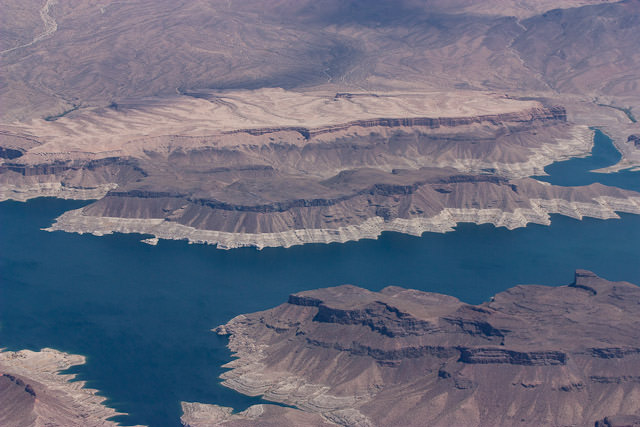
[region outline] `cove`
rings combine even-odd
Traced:
[[[574,158],[560,162],[556,162],[544,168],[548,176],[534,177],[539,180],[562,186],[575,186],[588,185],[597,182],[602,184],[640,192],[640,173],[624,170],[614,173],[605,174],[591,171],[614,165],[621,159],[621,155],[609,137],[599,129],[595,129],[593,149],[590,156],[581,158]]]
[[[347,283],[378,290],[389,284],[452,295],[470,303],[479,303],[516,284],[529,283],[556,285],[571,283],[575,268],[587,268],[608,279],[640,283],[640,216],[622,214],[620,220],[574,219],[553,215],[551,226],[532,225],[512,231],[487,225],[460,224],[455,232],[443,234],[427,233],[419,237],[384,232],[380,239],[338,244],[314,244],[287,248],[219,250],[211,246],[191,245],[181,241],[162,241],[155,247],[140,243],[142,236],[117,234],[102,237],[43,231],[61,212],[81,207],[85,202],[40,198],[24,203],[0,202],[0,346],[10,350],[52,348],[87,356],[87,364],[70,370],[110,399],[107,404],[131,415],[116,418],[122,423],[158,426],[179,426],[180,401],[194,401],[231,406],[240,410],[261,400],[246,397],[219,385],[220,366],[231,359],[224,340],[209,330],[239,314],[271,308],[286,301],[289,293]],[[640,182],[640,173],[614,174],[593,174],[599,179],[613,180],[622,186]],[[584,167],[576,172],[586,179],[592,175]],[[550,175],[561,180],[562,171]],[[573,159],[563,164],[587,159]]]

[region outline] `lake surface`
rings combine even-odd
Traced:
[[[596,128],[594,139],[594,145],[590,156],[582,158],[574,158],[566,161],[554,163],[546,167],[545,172],[550,176],[536,177],[536,178],[556,185],[571,186],[587,185],[597,182],[603,184],[636,191],[640,191],[640,173],[626,170],[609,174],[591,172],[592,170],[614,165],[621,159],[621,155],[607,135]]]
[[[211,246],[192,245],[179,241],[162,241],[155,247],[140,243],[141,236],[120,234],[101,237],[42,231],[57,215],[88,203],[41,198],[24,203],[0,202],[0,346],[13,350],[49,347],[87,356],[87,364],[70,370],[110,399],[108,404],[131,415],[116,418],[127,425],[137,423],[155,426],[179,426],[180,401],[194,401],[231,406],[240,410],[261,400],[243,396],[219,385],[220,366],[230,360],[225,340],[209,330],[239,314],[271,308],[285,301],[291,292],[349,283],[376,290],[391,284],[453,295],[469,303],[479,303],[516,284],[529,283],[559,285],[571,283],[575,268],[587,268],[610,280],[625,280],[640,284],[640,216],[622,214],[620,220],[574,219],[553,215],[551,227],[534,225],[512,231],[487,225],[461,224],[455,232],[444,234],[427,233],[420,238],[387,232],[378,240],[323,245],[315,244],[288,248],[218,250]],[[640,190],[640,173],[594,174],[587,171],[615,163],[608,138],[600,133],[595,140],[594,157],[558,163],[547,168],[552,183],[567,185],[587,184],[594,181]]]

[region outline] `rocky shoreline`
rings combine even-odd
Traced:
[[[549,224],[549,214],[566,212],[573,217],[616,218],[615,208],[594,200],[600,196],[633,197],[613,190],[567,190],[542,184],[526,177],[545,174],[544,167],[553,162],[590,154],[594,131],[586,126],[569,123],[565,107],[538,101],[523,101],[492,95],[488,106],[477,104],[470,110],[430,99],[399,94],[362,95],[354,105],[351,94],[325,95],[311,97],[332,115],[329,123],[312,119],[293,127],[290,120],[279,116],[269,117],[268,127],[229,127],[232,122],[216,122],[210,134],[119,134],[128,127],[116,126],[113,136],[101,135],[108,144],[89,151],[77,150],[81,135],[68,136],[65,132],[100,112],[86,112],[52,125],[42,124],[43,139],[3,133],[0,142],[6,146],[0,164],[0,200],[26,200],[38,196],[97,200],[79,210],[65,213],[48,229],[102,235],[114,232],[148,234],[153,237],[142,241],[154,245],[160,238],[218,245],[222,249],[242,247],[287,247],[300,244],[342,242],[377,237],[386,230],[412,234],[451,231],[458,222],[491,223],[511,229],[532,223]],[[336,113],[342,108],[355,106],[363,111],[343,117]],[[111,111],[106,116],[127,121],[136,115]],[[638,212],[635,203],[615,202],[625,212]],[[370,116],[381,101],[389,115]],[[219,95],[203,94],[196,98],[210,99],[216,105]],[[566,199],[575,205],[564,205],[555,199]],[[237,120],[239,112],[232,109],[228,113]],[[456,112],[461,115],[447,115],[444,111]]]
[[[95,200],[104,197],[108,192],[117,188],[117,184],[113,183],[101,185],[97,187],[89,188],[77,188],[65,186],[58,182],[49,182],[47,183],[42,183],[26,185],[4,185],[0,186],[0,202],[11,200],[16,201],[23,202],[40,197],[53,197],[61,199],[80,200]]]
[[[234,413],[233,408],[216,405],[193,402],[181,402],[183,414],[180,421],[184,427],[210,427],[216,425],[254,425],[280,427],[292,427],[307,426],[322,427],[335,426],[336,424],[317,414],[306,412],[293,408],[269,404],[260,404],[252,406],[243,411]]]
[[[82,356],[69,354],[52,349],[46,348],[38,352],[28,350],[16,351],[0,351],[0,402],[0,424],[7,426],[54,426],[82,427],[91,426],[117,426],[121,425],[108,419],[123,414],[103,404],[107,397],[97,395],[98,390],[85,388],[85,381],[74,381],[76,374],[61,374],[61,372],[73,366],[84,364],[86,359]]]
[[[106,234],[121,233],[149,234],[154,236],[150,242],[157,243],[156,239],[177,240],[186,240],[190,243],[215,244],[219,249],[230,249],[249,246],[261,249],[268,247],[287,247],[310,243],[326,243],[354,241],[365,239],[376,239],[384,232],[389,231],[418,236],[426,232],[442,233],[452,231],[458,223],[492,224],[497,227],[504,227],[511,230],[533,224],[550,225],[550,214],[558,214],[578,219],[589,217],[601,219],[619,218],[616,212],[640,214],[640,197],[618,198],[602,196],[594,199],[592,203],[574,202],[561,199],[530,199],[531,208],[516,209],[512,212],[506,212],[499,209],[466,209],[446,208],[433,217],[404,219],[396,218],[387,222],[381,217],[369,218],[360,224],[330,229],[306,229],[292,230],[274,233],[234,233],[200,229],[161,219],[145,219],[102,217],[85,215],[82,208],[66,212],[56,219],[53,225],[43,230],[48,231],[62,231],[101,236]]]
[[[640,420],[640,378],[637,374],[640,361],[638,313],[640,288],[627,282],[610,282],[588,271],[577,270],[573,284],[557,287],[530,285],[512,287],[480,305],[468,305],[450,296],[390,286],[377,293],[347,285],[292,294],[287,303],[266,311],[238,316],[214,331],[230,337],[229,346],[236,359],[224,366],[231,369],[222,375],[224,385],[242,393],[294,406],[297,411],[322,417],[323,422],[346,426],[427,425],[525,425],[636,425]],[[233,416],[229,408],[183,402],[183,424],[194,427],[207,425],[207,418],[223,425],[268,425],[270,418],[263,408],[254,407]]]

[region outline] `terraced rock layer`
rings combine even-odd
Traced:
[[[611,282],[579,269],[571,286],[552,287],[532,285],[518,286],[496,295],[491,301],[473,307],[453,297],[393,287],[374,292],[348,285],[293,294],[287,303],[267,311],[238,316],[215,331],[230,337],[229,347],[238,359],[228,363],[223,384],[243,393],[291,405],[339,425],[443,425],[489,426],[494,425],[613,425],[622,420],[637,420],[640,415],[640,287],[624,282]],[[268,413],[261,420],[259,407],[237,415],[220,416],[218,422],[230,425],[259,425],[270,420]],[[195,427],[203,424],[206,412],[222,414],[216,406],[200,408],[200,422],[184,423]]]
[[[488,96],[489,109],[505,112],[473,116],[430,118],[417,115],[418,107],[432,101],[405,95],[378,96],[343,94],[336,100],[319,96],[286,95],[323,106],[333,112],[349,107],[353,117],[368,117],[368,109],[410,108],[414,115],[403,118],[376,118],[337,122],[333,115],[323,119],[326,123],[317,127],[286,126],[225,130],[206,135],[158,135],[129,140],[118,130],[106,141],[102,151],[71,151],[79,138],[66,136],[68,131],[91,133],[76,124],[91,117],[87,114],[49,126],[52,132],[42,143],[23,135],[3,136],[7,157],[0,163],[0,197],[22,200],[38,196],[100,199],[81,210],[66,213],[50,228],[85,233],[138,232],[164,238],[213,243],[222,248],[245,246],[288,246],[301,243],[343,241],[376,237],[383,231],[400,231],[418,235],[425,231],[448,231],[459,221],[488,222],[513,228],[532,222],[549,224],[548,213],[566,213],[577,218],[588,215],[604,218],[616,217],[615,210],[637,213],[636,194],[598,186],[579,189],[559,189],[521,178],[542,172],[546,163],[588,153],[592,143],[592,130],[568,124],[563,107],[545,107],[535,101],[516,101]],[[251,111],[246,99],[227,94],[224,106],[234,102]],[[468,108],[447,106],[448,94],[437,101],[451,109]],[[137,112],[121,116],[133,120]],[[273,95],[284,96],[287,92],[271,91]],[[252,120],[265,122],[265,118],[257,115]],[[210,102],[222,102],[216,96]]]
[[[449,175],[453,171],[423,169],[416,172],[398,171],[394,175],[372,170],[362,170],[352,173],[344,173],[325,183],[324,192],[315,197],[299,198],[252,205],[214,199],[194,199],[184,194],[164,192],[114,192],[87,207],[65,213],[48,229],[101,235],[116,232],[131,232],[151,235],[165,239],[187,239],[191,242],[217,244],[219,248],[285,246],[308,243],[327,243],[378,237],[382,231],[394,231],[416,235],[428,232],[450,232],[458,222],[490,223],[511,229],[525,226],[529,223],[550,224],[550,214],[557,213],[580,219],[586,216],[604,219],[619,217],[616,212],[640,213],[640,194],[598,184],[582,187],[559,187],[544,184],[532,179],[509,180],[490,175]],[[293,194],[295,190],[281,182],[282,187]],[[369,182],[377,183],[363,188]]]

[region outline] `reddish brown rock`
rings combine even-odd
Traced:
[[[219,334],[230,335],[230,347],[238,358],[228,365],[231,369],[223,375],[225,385],[244,393],[290,404],[341,425],[463,425],[467,426],[512,425],[623,425],[620,420],[638,420],[640,408],[640,287],[624,282],[611,282],[579,269],[572,285],[557,287],[530,285],[518,286],[496,295],[491,301],[475,306],[466,304],[453,297],[393,287],[374,292],[348,285],[293,294],[287,303],[267,311],[239,316],[217,330]]]

